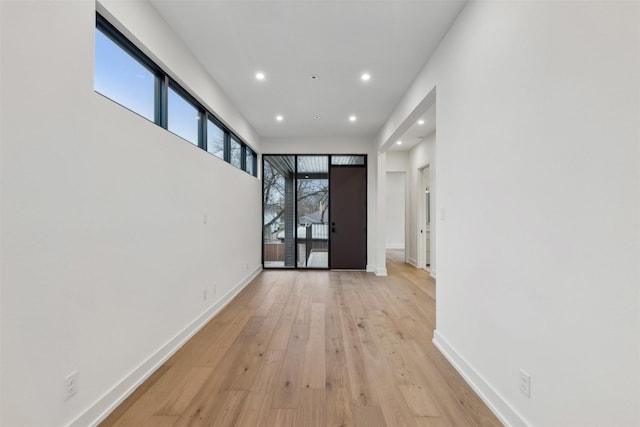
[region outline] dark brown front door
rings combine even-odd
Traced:
[[[366,237],[367,203],[366,166],[330,166],[330,177],[330,269],[366,269]]]

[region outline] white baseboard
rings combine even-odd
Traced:
[[[413,258],[408,258],[407,261],[409,264],[417,268],[418,268],[417,263],[417,261]]]
[[[376,266],[374,265],[367,264],[366,268],[366,272],[375,273],[376,271]]]
[[[430,275],[435,281],[436,277],[436,270],[433,268],[431,268],[430,271]]]
[[[403,244],[387,244],[386,247],[386,249],[390,249],[394,250],[396,249],[400,249],[404,250],[405,249],[405,245]]]
[[[525,427],[529,426],[525,419],[488,383],[480,373],[476,371],[468,361],[454,349],[448,341],[435,329],[434,334],[433,343],[464,379],[503,424],[508,427]]]
[[[169,341],[154,354],[132,371],[119,383],[106,393],[71,423],[68,427],[96,426],[102,421],[156,370],[217,314],[263,270],[261,265],[242,280],[226,294]]]
[[[375,272],[376,276],[387,276],[387,272],[386,268],[379,268],[378,270],[377,268]]]

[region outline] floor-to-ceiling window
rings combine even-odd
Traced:
[[[295,156],[264,156],[263,169],[263,259],[265,268],[295,268],[296,264],[295,248]]]
[[[329,230],[328,226],[329,210],[329,156],[297,156],[296,185],[297,215],[297,268],[329,268],[328,249]]]

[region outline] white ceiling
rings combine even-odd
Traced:
[[[453,22],[467,0],[308,0],[288,1],[150,0],[152,4],[188,46],[261,137],[271,138],[374,135],[379,130]],[[371,74],[371,80],[365,83],[359,78],[364,71]],[[257,81],[255,75],[259,70],[267,76],[263,81]],[[355,122],[348,121],[351,114],[358,118]],[[284,121],[275,120],[276,115],[283,115]],[[320,77],[316,81],[310,78],[314,73]]]

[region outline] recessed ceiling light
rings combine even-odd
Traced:
[[[397,143],[397,145],[402,145],[402,141],[400,140],[398,140]]]
[[[354,122],[358,119],[357,118],[355,115],[351,115],[349,118],[349,121]]]
[[[422,125],[424,124],[424,120],[421,119],[417,121],[418,125]]]
[[[311,76],[310,74],[310,79],[315,80],[319,79],[320,76],[316,74],[312,74]]]
[[[283,116],[281,115],[277,115],[276,118],[277,121],[283,121]]]
[[[361,80],[365,81],[369,81],[371,77],[372,76],[368,73],[363,73],[361,76]]]
[[[257,72],[255,76],[257,80],[261,80],[260,81],[265,79],[265,74],[262,72]]]
[[[319,115],[315,115],[314,118],[315,119],[320,119],[320,116]]]

